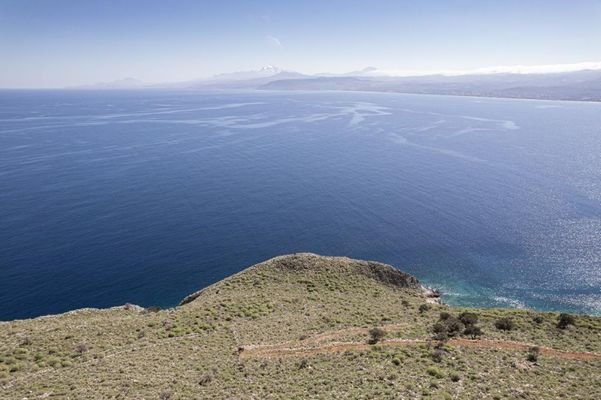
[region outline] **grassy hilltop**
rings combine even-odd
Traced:
[[[460,309],[441,305],[411,277],[383,264],[308,254],[297,254],[268,260],[187,297],[178,308],[166,310],[145,309],[130,305],[103,310],[85,309],[56,316],[0,323],[0,399],[304,399],[308,398],[407,399],[601,399],[601,318],[507,309]]]

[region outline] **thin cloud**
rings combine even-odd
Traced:
[[[281,48],[282,46],[281,40],[276,37],[269,35],[266,38],[267,42],[272,46],[274,47]]]
[[[420,70],[377,70],[372,75],[408,76],[415,76],[437,74],[451,76],[478,74],[512,73],[517,74],[532,74],[551,73],[572,72],[586,70],[601,70],[601,62],[581,62],[583,63],[563,64],[534,65],[499,66],[473,69],[457,70],[432,70],[428,71]]]

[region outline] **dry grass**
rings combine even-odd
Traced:
[[[348,398],[406,398],[461,399],[465,398],[588,399],[601,398],[601,362],[551,358],[542,352],[536,363],[527,361],[527,352],[522,349],[482,348],[447,346],[437,349],[425,344],[409,347],[370,346],[340,353],[312,354],[305,358],[277,357],[270,360],[240,357],[240,346],[290,343],[305,346],[323,346],[329,343],[367,341],[369,329],[378,326],[388,331],[385,340],[411,339],[422,340],[432,337],[431,328],[443,311],[459,314],[460,310],[436,304],[422,313],[418,308],[427,301],[410,279],[404,287],[385,267],[342,258],[327,258],[304,254],[274,259],[244,271],[202,291],[190,303],[170,310],[143,312],[133,306],[103,310],[83,310],[62,315],[0,324],[0,398],[145,399],[235,398],[239,399]],[[557,329],[558,314],[506,309],[478,309],[479,323],[484,333],[481,339],[521,342],[559,350],[577,352],[601,352],[601,318],[578,316],[574,327]],[[508,316],[515,322],[515,329],[506,332],[495,328],[495,321]]]

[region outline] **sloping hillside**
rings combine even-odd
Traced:
[[[0,399],[62,398],[67,399],[281,399],[330,398],[536,399],[601,399],[601,319],[587,316],[563,316],[560,322],[558,314],[506,309],[460,310],[437,304],[433,293],[424,290],[414,278],[384,264],[309,254],[298,254],[270,259],[187,297],[178,308],[166,310],[144,309],[131,305],[104,310],[79,310],[66,314],[0,324]]]

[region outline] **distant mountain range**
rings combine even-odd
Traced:
[[[457,75],[452,76],[439,74],[422,76],[389,76],[374,67],[369,67],[362,70],[339,74],[326,73],[314,75],[310,75],[284,70],[275,66],[268,65],[258,70],[219,74],[207,79],[161,84],[146,84],[133,78],[79,87],[76,89],[186,89],[225,90],[246,89],[269,90],[329,90],[391,92],[418,94],[433,94],[562,100],[601,101],[601,70],[586,70],[567,72],[541,73],[488,73]]]
[[[365,75],[357,74],[334,76],[322,76],[291,79],[277,79],[263,85],[258,89],[267,90],[337,90],[391,92],[419,94],[436,94],[493,97],[562,100],[601,101],[601,70],[587,70],[572,72],[519,74],[513,73],[472,74],[452,76],[440,75],[397,77],[378,75],[376,70],[369,70]]]

